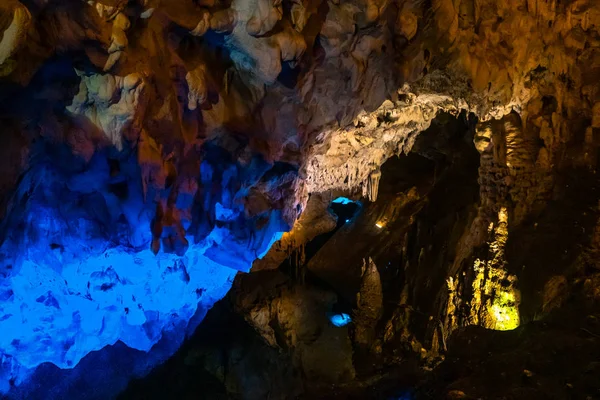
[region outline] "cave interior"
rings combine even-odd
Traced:
[[[0,400],[309,399],[600,399],[600,118],[600,1],[591,0],[1,0],[0,11]]]

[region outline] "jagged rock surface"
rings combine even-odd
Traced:
[[[174,310],[185,326],[200,305],[200,314],[227,290],[235,270],[248,270],[254,259],[264,254],[276,233],[289,229],[307,205],[309,194],[333,191],[376,199],[378,170],[390,156],[410,152],[418,134],[426,129],[440,112],[471,111],[491,127],[481,126],[480,202],[475,219],[461,237],[447,278],[472,267],[474,247],[485,246],[487,229],[503,206],[516,226],[541,210],[565,168],[578,167],[595,170],[600,126],[600,6],[594,1],[476,0],[311,2],[247,0],[221,1],[20,1],[12,0],[0,5],[0,115],[3,141],[0,186],[0,253],[3,333],[20,322],[29,328],[2,338],[2,392],[18,386],[32,368],[45,361],[71,368],[87,353],[119,340],[145,351],[161,338]],[[172,276],[178,302],[154,304],[151,294],[163,290],[164,274]],[[445,294],[438,294],[437,310],[445,310]],[[214,263],[226,268],[215,274],[205,267]],[[434,342],[437,326],[420,340]],[[142,281],[156,279],[157,287],[143,286]],[[98,319],[108,327],[98,336]],[[450,322],[442,337],[458,327]],[[193,271],[201,265],[203,273],[195,277]],[[101,258],[122,257],[112,263]],[[81,313],[88,305],[95,313]]]

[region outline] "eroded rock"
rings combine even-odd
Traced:
[[[53,330],[27,316],[28,338],[4,337],[0,349],[11,358],[4,380],[20,383],[28,370],[45,361],[69,368],[89,352],[120,339],[143,350],[150,349],[171,321],[141,309],[190,320],[199,303],[203,311],[226,291],[233,270],[246,270],[305,210],[310,194],[336,192],[378,199],[378,170],[388,158],[411,151],[416,139],[441,112],[472,112],[480,119],[476,145],[480,153],[480,197],[474,222],[462,231],[447,277],[456,278],[474,265],[473,249],[489,241],[487,229],[503,209],[517,227],[544,209],[565,166],[596,170],[598,129],[599,8],[595,1],[551,2],[454,2],[446,0],[392,4],[386,1],[317,2],[237,1],[103,1],[3,3],[0,13],[1,118],[10,128],[10,159],[21,161],[1,184],[10,200],[0,202],[4,281],[5,308],[0,323],[16,323],[23,303],[55,322]],[[166,300],[164,286],[143,289],[144,278],[157,283],[160,275],[178,293],[176,306],[153,303],[151,293]],[[432,312],[432,327],[422,337],[445,336],[462,323],[450,322],[440,334],[441,314]],[[423,208],[423,199],[415,188],[401,204]],[[331,222],[327,217],[301,238],[298,243],[328,227]],[[218,272],[194,275],[200,264],[226,266]],[[254,318],[272,342],[263,309]],[[118,297],[116,292],[131,290],[146,301]],[[293,239],[286,237],[273,252],[282,252]],[[71,345],[61,354],[53,338]],[[98,334],[98,320],[106,322],[106,333]],[[428,259],[428,250],[418,249],[419,258]],[[92,271],[79,268],[83,263],[97,266]],[[442,292],[437,309],[445,310]],[[157,324],[150,329],[141,328],[150,321]]]

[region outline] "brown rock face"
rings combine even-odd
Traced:
[[[511,329],[556,311],[576,289],[586,305],[597,304],[600,239],[597,174],[600,145],[600,3],[596,0],[349,0],[176,0],[6,1],[0,6],[0,272],[7,282],[21,270],[19,249],[28,248],[24,233],[35,218],[20,215],[43,206],[64,216],[64,230],[74,230],[71,219],[101,221],[104,246],[185,257],[194,248],[213,263],[239,270],[270,276],[294,252],[337,225],[328,207],[333,197],[344,196],[366,202],[360,216],[340,229],[307,260],[303,255],[295,264],[301,272],[260,293],[254,292],[261,280],[235,290],[235,309],[272,349],[285,349],[305,376],[328,385],[360,380],[365,372],[354,364],[353,349],[367,360],[395,366],[409,354],[427,365],[448,350],[451,335],[473,324],[492,329]],[[341,334],[325,318],[337,301],[346,302],[355,322]],[[48,235],[34,235],[60,253],[60,269],[78,250],[65,250]],[[25,375],[15,360],[6,382]],[[119,307],[119,322],[133,320],[128,307]],[[275,232],[290,230],[265,253]],[[161,336],[143,329],[150,347]],[[48,164],[55,166],[55,175],[37,173]],[[463,386],[449,388],[449,393],[469,395]],[[71,286],[62,293],[80,296]],[[191,279],[185,267],[182,280]]]
[[[438,111],[474,111],[481,119],[498,118],[513,110],[520,113],[525,139],[508,140],[509,153],[532,140],[528,162],[535,163],[540,151],[543,163],[550,166],[562,143],[582,134],[592,141],[598,112],[598,10],[593,1],[555,2],[483,2],[438,0],[427,10],[425,3],[408,1],[306,4],[239,0],[231,3],[165,2],[73,2],[63,5],[43,2],[31,3],[31,10],[16,1],[5,4],[0,61],[6,78],[26,84],[45,59],[56,52],[84,51],[93,67],[81,72],[81,84],[77,98],[68,110],[74,115],[84,116],[118,148],[125,137],[132,143],[147,134],[163,148],[159,157],[183,157],[185,147],[226,132],[242,132],[267,159],[290,161],[306,171],[306,183],[294,195],[303,208],[307,194],[337,188],[367,188],[370,174],[392,155],[410,149],[410,137],[426,128]],[[167,139],[162,131],[167,127],[172,132]],[[291,222],[296,213],[289,209]]]
[[[381,317],[383,306],[383,294],[381,280],[378,269],[371,258],[369,261],[363,260],[361,287],[357,295],[357,308],[354,313],[355,335],[354,340],[358,346],[368,349],[373,345],[375,334],[375,328]]]

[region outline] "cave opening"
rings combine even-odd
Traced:
[[[280,264],[280,269],[296,279],[302,280],[306,279],[306,273],[311,273],[303,268],[320,249],[339,229],[348,224],[352,224],[353,219],[361,212],[362,204],[359,200],[351,200],[345,197],[338,197],[330,202],[327,212],[331,212],[336,217],[336,223],[332,230],[319,235],[298,249],[294,249],[287,258]]]

